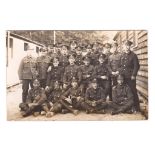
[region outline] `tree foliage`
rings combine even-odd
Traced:
[[[104,31],[85,30],[84,30],[56,30],[55,33],[55,43],[60,42],[65,42],[69,43],[72,40],[77,40],[79,42],[87,42],[91,43],[96,41],[97,40],[101,42],[102,42],[109,38],[104,34]],[[19,35],[23,36],[32,40],[35,41],[39,42],[47,46],[54,43],[54,31],[52,30],[13,30],[12,33],[15,33]]]

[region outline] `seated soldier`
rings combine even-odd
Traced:
[[[21,103],[19,106],[20,110],[21,108],[21,113],[23,117],[33,114],[34,116],[39,115],[41,111],[45,111],[46,115],[46,117],[50,117],[49,106],[47,102],[47,98],[45,92],[45,90],[44,89],[40,87],[40,83],[36,78],[33,82],[33,88],[29,90],[28,95],[26,102],[27,103]]]
[[[77,111],[75,110],[66,103],[62,101],[62,98],[65,98],[61,96],[63,96],[63,95],[65,91],[60,88],[60,85],[58,81],[57,80],[54,84],[54,88],[49,97],[48,100],[50,103],[51,107],[50,111],[52,112],[51,114],[52,116],[56,114],[57,113],[63,113],[74,112],[72,113],[76,115],[77,113]]]
[[[134,102],[133,97],[133,95],[129,86],[125,84],[124,83],[124,77],[121,75],[120,74],[117,78],[117,84],[118,82],[117,86],[114,87],[112,91],[112,95],[113,101],[109,106],[113,109],[111,113],[113,115],[121,113],[129,113]]]
[[[84,108],[85,106],[86,113],[100,113],[104,114],[105,112],[105,108],[107,107],[107,103],[104,101],[106,101],[105,94],[104,90],[100,87],[98,86],[97,81],[96,79],[93,79],[92,83],[92,87],[91,87],[86,90],[85,99]]]
[[[56,112],[57,113],[61,112],[62,108],[62,106],[60,102],[60,99],[62,92],[60,88],[60,85],[58,81],[55,81],[54,86],[52,91],[49,95],[48,100],[51,106],[50,112],[51,110],[53,116]]]
[[[78,111],[79,110],[81,110],[84,108],[82,107],[84,100],[84,98],[82,98],[82,92],[80,87],[78,87],[78,82],[75,78],[74,76],[71,83],[71,87],[63,94],[62,99],[64,100],[61,100],[65,103],[67,103],[70,107],[74,109],[78,109],[78,110],[74,110],[73,113],[78,114]]]

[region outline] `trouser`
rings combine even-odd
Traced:
[[[46,79],[41,79],[39,80],[40,82],[40,86],[43,88],[47,87],[46,86]]]
[[[136,80],[132,80],[129,78],[125,78],[125,83],[130,87],[134,97],[134,102],[133,107],[136,111],[140,111],[139,97],[138,96],[136,86]]]
[[[108,105],[111,109],[112,107],[112,110],[118,111],[119,113],[123,112],[122,113],[129,111],[127,110],[131,110],[132,104],[129,102],[125,102],[121,104],[119,104],[112,102],[114,103],[112,103]]]
[[[84,82],[80,84],[80,87],[82,91],[82,94],[85,94],[86,92],[86,90],[89,86],[89,82]]]
[[[100,112],[98,111],[102,110],[106,108],[108,104],[104,102],[104,103],[101,102],[96,105],[97,106],[92,106],[91,107],[90,102],[85,101],[84,105],[83,103],[83,107],[84,107],[86,111],[95,113],[96,112]]]
[[[44,103],[40,105],[34,105],[32,106],[27,103],[21,103],[20,102],[19,107],[21,110],[22,111],[26,112],[25,113],[25,117],[26,116],[33,114],[35,112],[39,112],[43,110],[46,112],[50,111],[49,110],[48,104],[46,103]]]
[[[63,106],[64,107],[71,112],[74,113],[75,107],[74,105],[69,104],[66,100],[62,100],[61,103]]]
[[[111,83],[112,87],[117,85],[117,76],[112,76],[111,79]]]
[[[108,91],[109,100],[112,101],[112,82],[110,77],[109,82],[109,93]]]
[[[32,89],[33,87],[33,83],[32,79],[23,79],[22,82],[22,102],[25,103],[26,102],[27,94],[28,96],[29,85],[30,85]]]
[[[61,103],[57,102],[55,102],[52,107],[50,111],[56,113],[57,113],[61,112],[63,107]]]
[[[84,105],[84,98],[81,97],[78,102],[77,99],[78,98],[72,98],[72,102],[73,108],[80,110],[84,110],[83,103]]]
[[[110,99],[109,91],[110,93],[110,80],[105,80],[99,79],[98,82],[99,86],[101,86],[105,91],[105,95],[107,98],[108,94]]]

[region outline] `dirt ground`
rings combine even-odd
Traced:
[[[105,121],[112,121],[116,120],[117,121],[134,120],[145,120],[145,118],[141,113],[133,114],[125,114],[113,115],[113,116],[109,114],[86,114],[83,112],[81,112],[76,116],[70,113],[66,114],[58,114],[50,118],[46,118],[45,116],[36,116],[38,117],[31,116],[23,118],[20,114],[20,112],[18,106],[21,101],[21,85],[19,85],[8,89],[7,92],[7,120],[10,121]]]

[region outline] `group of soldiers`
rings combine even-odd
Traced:
[[[22,84],[22,102],[19,106],[22,116],[27,116],[32,114],[35,116],[42,115],[46,115],[46,117],[51,117],[57,113],[61,113],[65,114],[70,112],[76,115],[81,111],[88,113],[97,113],[104,114],[110,111],[112,115],[123,113],[134,113],[140,111],[139,99],[137,94],[136,83],[136,78],[139,67],[139,62],[136,54],[131,50],[132,42],[127,39],[124,43],[124,50],[120,53],[118,50],[118,46],[117,42],[104,44],[97,42],[83,46],[82,44],[73,41],[68,45],[59,43],[48,48],[41,48],[38,57],[34,58],[32,55],[32,50],[28,45],[27,54],[22,60],[19,67],[18,74]]]

